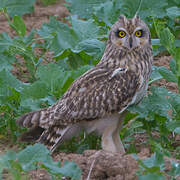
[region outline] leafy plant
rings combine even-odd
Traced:
[[[166,180],[166,177],[168,174],[170,179],[171,177],[171,180],[175,180],[180,174],[180,164],[177,163],[173,161],[171,161],[171,166],[172,166],[171,170],[167,173],[165,167],[165,165],[163,157],[163,153],[157,151],[157,152],[152,155],[151,157],[144,160],[140,160],[135,154],[134,156],[137,161],[138,161],[140,169],[139,170],[137,173],[139,177],[140,180],[149,180],[153,179],[162,180]]]
[[[41,0],[41,3],[45,6],[51,5],[57,3],[59,1],[57,0]]]
[[[69,177],[73,180],[80,180],[81,178],[81,171],[79,167],[73,162],[70,162],[66,161],[63,167],[62,165],[61,167],[60,162],[55,162],[53,161],[49,151],[46,147],[41,144],[36,144],[32,146],[28,146],[24,149],[18,153],[16,153],[13,151],[9,151],[5,154],[2,156],[0,156],[0,179],[2,179],[2,176],[3,170],[6,170],[12,175],[13,179],[18,180],[22,179],[22,173],[24,173],[26,177],[27,176],[27,172],[37,169],[42,168],[47,170],[52,177],[53,178],[60,178],[64,176]]]
[[[34,6],[33,6],[35,2],[35,0],[25,0],[21,1],[15,0],[10,0],[6,1],[4,0],[0,0],[0,10],[6,12],[12,17],[16,15],[21,16],[28,13],[32,13],[34,9]]]

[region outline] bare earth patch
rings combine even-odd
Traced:
[[[76,162],[78,164],[82,171],[82,180],[136,180],[139,178],[136,176],[136,172],[138,169],[138,162],[134,159],[132,155],[128,154],[129,155],[125,155],[118,153],[114,153],[114,154],[100,150],[99,151],[93,150],[87,150],[82,154],[72,154],[58,153],[53,156],[55,161],[61,161],[62,163],[67,160]],[[50,180],[50,176],[43,170],[36,170],[38,171],[33,171],[29,174],[29,178],[31,179],[42,180]],[[150,153],[148,148],[145,148],[141,150],[141,151],[138,155],[139,159],[143,160],[149,157]],[[171,160],[173,160],[177,162],[180,162],[176,160],[171,158],[165,157],[165,167],[168,172],[171,168]],[[167,174],[167,179],[170,179]],[[176,179],[180,180],[180,177]]]

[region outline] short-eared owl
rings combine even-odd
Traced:
[[[142,99],[146,92],[150,75],[152,70],[152,61],[153,61],[151,40],[149,30],[146,24],[137,16],[131,19],[127,19],[125,16],[121,15],[116,23],[112,27],[110,31],[109,36],[104,54],[100,62],[96,66],[85,73],[76,80],[57,103],[50,107],[33,112],[28,113],[20,117],[17,121],[18,125],[28,128],[30,129],[22,135],[21,139],[27,141],[29,140],[42,143],[47,146],[50,150],[52,152],[64,141],[78,135],[83,130],[89,133],[94,131],[101,135],[102,135],[102,149],[113,152],[125,152],[119,136],[122,120],[128,106],[139,103]]]

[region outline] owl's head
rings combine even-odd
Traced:
[[[149,46],[151,43],[151,41],[149,29],[145,23],[137,16],[131,19],[127,19],[124,15],[120,15],[120,16],[117,22],[112,26],[109,37],[109,41],[115,45],[116,47],[121,49],[124,48],[130,50],[131,50],[137,47],[142,47]]]

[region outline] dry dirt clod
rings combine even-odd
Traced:
[[[64,156],[64,152],[62,157],[61,153],[55,156],[54,159],[56,160],[60,158],[60,155],[62,161],[69,160],[76,162],[82,170],[83,174],[82,175],[84,180],[127,180],[136,179],[135,174],[138,167],[138,165],[135,159],[130,155],[123,155],[119,153],[112,153],[101,150],[97,151],[93,150],[86,150],[82,155],[72,154],[66,154],[68,155]]]

